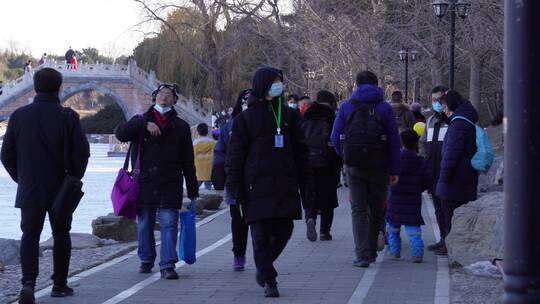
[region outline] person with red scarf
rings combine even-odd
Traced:
[[[161,272],[161,277],[165,279],[178,279],[178,275],[175,270],[175,264],[178,260],[177,248],[179,211],[182,207],[184,177],[186,181],[187,195],[192,200],[198,197],[198,186],[194,162],[194,156],[190,126],[178,116],[173,106],[178,99],[178,90],[176,84],[163,84],[152,94],[155,102],[144,114],[135,116],[129,121],[118,126],[115,131],[116,137],[123,142],[133,141],[133,147],[140,147],[140,189],[137,206],[138,254],[141,262],[139,273],[148,273],[152,271],[156,257],[156,244],[153,231],[157,212],[159,216],[161,239],[161,247],[159,267]],[[131,158],[135,162],[139,149],[133,148]]]

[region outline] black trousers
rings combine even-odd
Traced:
[[[292,219],[269,219],[267,220],[257,221],[250,224],[254,255],[255,265],[260,276],[268,285],[275,285],[276,283],[277,272],[273,265],[273,263],[279,256],[285,247],[292,234],[294,225]]]
[[[325,234],[331,233],[330,232],[333,221],[334,213],[334,209],[332,208],[326,208],[324,209],[320,209],[321,224],[320,225],[320,233]],[[306,222],[308,219],[312,219],[316,221],[317,215],[319,211],[319,209],[311,207],[309,207],[305,210],[305,214]]]
[[[55,218],[53,214],[48,210],[44,208],[35,206],[37,207],[21,208],[21,229],[23,233],[21,240],[20,252],[22,272],[22,285],[28,282],[34,285],[39,273],[39,242],[46,215],[48,212],[54,241],[53,250],[53,263],[54,263],[52,279],[55,285],[66,285],[71,255],[71,244],[70,233],[72,219],[71,215],[67,218]]]
[[[451,224],[452,218],[454,214],[455,209],[467,203],[468,202],[448,201],[444,200],[446,201],[442,201],[443,209],[445,224],[445,237],[446,235],[447,237],[451,230]]]
[[[443,208],[443,203],[440,198],[438,198],[435,194],[431,194],[432,198],[432,201],[434,206],[437,223],[439,227],[440,233],[440,238],[442,241],[446,237],[446,233],[445,214]]]
[[[231,204],[230,207],[231,222],[231,226],[233,246],[232,250],[236,258],[244,257],[246,253],[248,233],[249,226],[245,222],[240,213],[238,206]]]

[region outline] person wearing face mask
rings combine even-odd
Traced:
[[[198,195],[198,185],[194,161],[194,155],[190,126],[178,116],[173,106],[178,98],[178,88],[176,84],[161,84],[152,96],[155,101],[146,113],[134,117],[127,122],[119,125],[115,131],[116,137],[122,142],[132,142],[134,147],[131,151],[132,166],[140,149],[140,175],[139,184],[140,188],[137,205],[138,255],[141,262],[139,273],[150,273],[154,265],[156,254],[154,232],[157,210],[159,215],[161,239],[160,261],[159,266],[162,279],[178,279],[178,275],[175,270],[175,264],[178,260],[177,250],[179,209],[182,208],[183,189],[184,177],[186,181],[188,199],[195,199]]]
[[[225,167],[225,161],[233,126],[233,119],[247,109],[247,103],[248,99],[251,94],[251,89],[247,89],[240,92],[232,112],[231,118],[220,130],[220,136],[214,150],[213,168],[212,175],[212,180],[215,186],[217,184],[221,185],[225,183],[226,176]],[[231,218],[231,226],[233,247],[232,249],[234,257],[232,267],[234,271],[243,271],[245,266],[246,258],[245,256],[246,252],[248,236],[248,226],[242,217],[239,206],[227,189],[225,189],[225,201],[229,206]]]
[[[320,211],[320,241],[329,241],[333,239],[330,233],[334,215],[334,208],[338,207],[337,187],[340,177],[340,159],[333,147],[330,140],[330,137],[335,118],[336,100],[334,94],[328,91],[322,90],[317,93],[317,100],[309,108],[305,113],[302,124],[302,128],[309,152],[308,163],[309,173],[305,181],[305,187],[302,192],[302,201],[305,211],[305,217],[307,228],[307,239],[313,242],[317,240],[316,223],[317,215]]]
[[[455,209],[469,202],[477,199],[477,190],[479,174],[472,166],[471,160],[477,151],[476,142],[476,129],[475,125],[479,119],[477,112],[470,101],[465,100],[456,90],[448,90],[441,97],[440,102],[447,117],[448,130],[444,138],[442,149],[442,156],[440,168],[440,173],[436,188],[436,196],[442,200],[443,211],[445,223],[445,234],[447,237],[451,229],[451,222],[453,215]],[[441,254],[446,254],[446,246],[444,245],[437,251]]]
[[[265,67],[256,71],[252,83],[252,93],[248,101],[249,108],[235,117],[226,160],[227,179],[226,184],[227,190],[239,205],[244,218],[250,227],[253,246],[254,258],[257,271],[256,280],[259,285],[265,288],[264,297],[279,297],[276,278],[277,272],[273,264],[285,247],[293,231],[293,220],[301,219],[301,209],[299,187],[304,175],[307,153],[297,113],[283,104],[283,76],[280,70],[270,67]]]
[[[294,94],[292,94],[287,97],[287,104],[290,108],[295,109],[299,108],[298,107],[298,99],[299,101],[298,95]]]
[[[436,182],[439,178],[440,168],[442,157],[442,148],[444,139],[448,129],[448,125],[446,121],[447,117],[443,111],[443,107],[440,101],[441,98],[448,88],[443,86],[436,86],[431,92],[433,115],[428,118],[425,127],[425,131],[420,139],[419,154],[425,158],[428,168],[433,175]],[[443,210],[442,202],[435,192],[436,183],[434,183],[428,190],[431,196],[440,233],[440,239],[437,243],[429,245],[426,249],[433,251],[437,254],[445,254],[444,245],[444,239],[446,236],[446,231]]]

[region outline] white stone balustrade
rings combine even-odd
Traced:
[[[100,63],[92,64],[79,64],[75,67],[74,65],[64,63],[60,63],[50,60],[36,69],[47,67],[54,68],[62,73],[65,82],[71,79],[83,80],[85,79],[99,79],[103,81],[110,79],[111,81],[123,79],[135,84],[142,88],[149,95],[152,91],[156,89],[159,83],[157,79],[154,71],[146,72],[136,65],[135,61],[130,60],[128,65],[110,64],[104,64]],[[21,77],[7,83],[2,87],[2,95],[0,95],[0,108],[6,105],[6,103],[28,92],[33,86],[32,73],[26,73]],[[190,99],[188,99],[181,95],[176,108],[181,116],[192,122],[205,122],[209,123],[211,119],[211,107],[202,107],[196,104]]]

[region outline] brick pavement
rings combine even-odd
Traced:
[[[242,272],[235,272],[231,270],[232,254],[232,243],[229,241],[200,257],[194,265],[184,265],[178,269],[180,279],[176,281],[157,280],[126,298],[121,303],[311,303],[348,303],[367,270],[351,266],[354,256],[349,203],[346,199],[345,189],[340,192],[340,207],[336,209],[332,233],[334,240],[327,242],[309,242],[305,236],[305,226],[302,221],[296,221],[293,235],[286,249],[276,263],[276,267],[279,273],[278,281],[281,297],[277,299],[263,299],[263,290],[254,281],[255,271],[250,242],[248,247],[246,271]],[[402,232],[403,240],[402,261],[393,261],[385,257],[379,267],[367,294],[362,294],[363,303],[416,303],[434,303],[437,265],[435,256],[427,251],[424,264],[413,264],[409,259],[409,252],[406,237]],[[93,274],[78,281],[75,296],[62,299],[54,299],[46,295],[38,299],[38,303],[78,304],[91,303],[103,303],[153,275],[137,273],[139,263],[138,258],[134,255],[121,262]],[[226,212],[198,229],[198,251],[205,248],[230,234],[229,214]],[[423,227],[423,235],[426,246],[434,241],[430,217],[423,214],[427,225]]]

